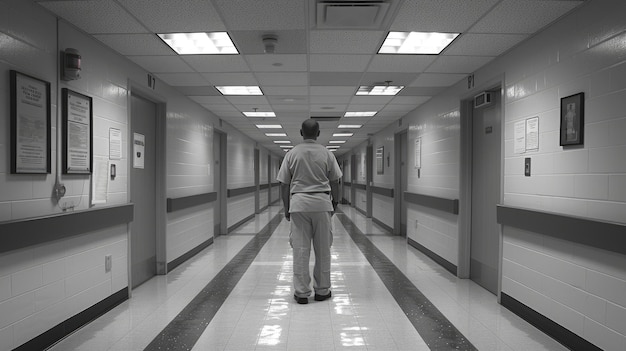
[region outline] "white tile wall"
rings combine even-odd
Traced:
[[[123,158],[117,161],[117,178],[110,182],[107,206],[128,203],[128,141],[127,99],[130,89],[128,81],[139,87],[145,85],[145,71],[62,21],[57,36],[57,19],[32,1],[8,0],[0,2],[0,37],[5,44],[0,52],[0,75],[8,80],[9,70],[14,69],[51,82],[52,122],[52,174],[46,176],[8,175],[9,133],[0,133],[0,221],[60,213],[62,205],[85,209],[89,208],[90,181],[84,177],[59,175],[67,190],[67,194],[58,205],[49,199],[57,166],[54,161],[57,150],[57,94],[65,87],[92,96],[94,104],[94,156],[108,156],[108,128],[121,129],[123,137]],[[12,349],[128,285],[127,226],[103,229],[96,234],[86,233],[67,240],[0,254],[0,349]],[[166,160],[166,197],[178,197],[213,191],[212,129],[219,119],[163,83],[157,85],[156,93],[166,105]],[[171,261],[213,236],[213,207],[192,208],[166,224],[167,261]],[[237,161],[229,163],[229,186],[251,185],[246,165],[251,164],[253,142],[226,124],[225,129],[229,136],[229,159]],[[83,63],[82,79],[69,82],[57,81],[57,48],[75,47],[80,49]],[[8,85],[0,85],[0,105],[8,111]],[[104,274],[104,253],[113,254],[113,270]],[[9,131],[9,116],[5,113],[0,119],[0,129]]]
[[[254,213],[254,193],[246,194],[234,197],[228,198],[227,212],[228,214],[227,222],[227,226],[230,227],[251,215],[255,214]]]
[[[457,231],[458,229],[457,216],[421,206],[413,204],[407,204],[407,237],[417,242],[430,250],[454,265],[458,265],[458,236]]]
[[[380,221],[392,229],[394,225],[394,208],[395,204],[394,202],[394,198],[374,193],[372,196],[372,217]]]

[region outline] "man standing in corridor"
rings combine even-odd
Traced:
[[[339,180],[342,174],[334,154],[316,142],[320,132],[318,122],[313,119],[308,119],[302,123],[300,132],[305,142],[296,146],[286,154],[277,176],[277,180],[281,183],[282,198],[285,211],[285,218],[291,222],[290,243],[293,249],[293,268],[294,298],[300,304],[308,304],[308,298],[311,292],[310,283],[309,260],[312,241],[315,255],[314,280],[315,301],[322,301],[331,297],[330,284],[330,248],[332,244],[331,220],[337,205],[337,200],[339,196]]]

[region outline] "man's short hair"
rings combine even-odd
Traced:
[[[306,119],[302,124],[301,128],[302,136],[306,138],[316,138],[319,134],[319,124],[316,120],[312,119]]]

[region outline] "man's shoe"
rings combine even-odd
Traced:
[[[298,304],[308,304],[308,298],[306,297],[298,297],[298,296],[294,294],[294,298]]]
[[[316,301],[323,301],[327,299],[331,298],[332,294],[330,290],[328,293],[329,294],[323,295],[315,294],[314,299]]]

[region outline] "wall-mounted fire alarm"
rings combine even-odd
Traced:
[[[72,48],[68,48],[62,52],[62,73],[61,75],[62,79],[67,81],[80,79],[81,63],[81,57],[79,51]]]

